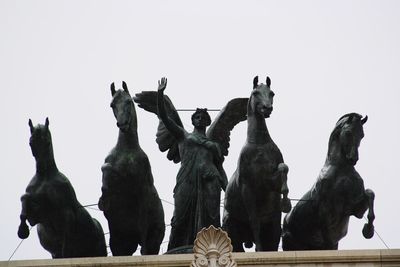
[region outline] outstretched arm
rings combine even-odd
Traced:
[[[158,113],[159,118],[161,119],[165,126],[175,138],[179,140],[183,138],[184,134],[184,129],[182,128],[169,118],[165,109],[164,98],[164,90],[166,89],[167,81],[167,80],[164,76],[158,83],[157,105]]]

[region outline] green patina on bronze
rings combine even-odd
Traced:
[[[354,167],[358,160],[358,148],[364,135],[363,126],[367,119],[356,113],[345,114],[340,118],[330,136],[327,157],[324,165],[314,185],[301,199],[289,214],[284,218],[282,243],[284,250],[337,250],[339,241],[347,234],[349,219],[352,215],[361,219],[368,208],[368,222],[364,225],[363,234],[365,238],[371,238],[374,234],[373,222],[375,217],[373,207],[375,194],[372,190],[365,190],[363,180]]]
[[[102,168],[102,194],[99,200],[99,207],[103,212],[108,221],[110,232],[110,248],[114,256],[132,255],[140,244],[142,255],[158,254],[165,232],[164,214],[162,205],[154,184],[150,163],[147,156],[139,144],[137,130],[137,120],[135,107],[125,82],[123,82],[123,89],[115,90],[114,84],[111,85],[112,100],[111,105],[119,130],[118,142],[106,158]]]
[[[31,133],[30,144],[33,155],[36,161],[36,173],[26,189],[26,193],[21,197],[22,209],[20,217],[21,221],[18,231],[18,236],[24,239],[29,236],[29,231],[26,220],[30,223],[31,226],[37,225],[37,229],[40,242],[45,249],[50,252],[53,258],[94,257],[103,256],[107,256],[106,248],[103,230],[101,226],[97,220],[93,219],[77,200],[74,189],[67,178],[58,170],[54,159],[51,135],[49,128],[49,121],[47,118],[45,125],[38,125],[34,127],[30,119],[29,124]]]

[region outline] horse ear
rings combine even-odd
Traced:
[[[49,120],[47,116],[45,122],[45,126],[48,130],[49,126]]]
[[[114,82],[113,82],[110,87],[111,89],[111,93],[113,97],[116,92],[115,87],[115,86]]]
[[[270,87],[271,83],[271,79],[267,76],[266,81],[267,86]]]
[[[127,85],[125,81],[122,81],[122,86],[125,92],[129,93]]]
[[[255,89],[258,85],[258,76],[255,76],[253,80],[253,89]]]
[[[33,133],[34,129],[33,124],[31,119],[29,119],[28,124],[30,128],[30,132]]]
[[[368,118],[367,114],[365,117],[361,119],[361,123],[362,125],[366,123],[368,119]]]

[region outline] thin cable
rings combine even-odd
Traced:
[[[174,203],[168,201],[160,198],[160,200],[164,202],[172,205],[175,206]]]
[[[386,247],[387,249],[391,249],[389,247],[379,234],[374,228],[374,231],[382,242]]]
[[[374,231],[378,237],[388,250],[389,249],[390,249],[389,247],[383,239],[376,230],[375,226],[374,228]],[[366,221],[368,222],[368,220],[365,216],[365,215],[363,216]]]
[[[8,261],[12,260],[11,259],[17,251],[21,245],[22,243],[25,239],[22,239],[17,246],[9,258]],[[29,233],[33,227],[32,225],[29,229]]]
[[[196,111],[196,109],[176,109],[176,111],[180,111],[184,112],[189,111]],[[221,111],[221,109],[207,109],[207,111],[218,112],[216,111]]]
[[[95,203],[97,204],[92,204],[84,205],[80,206],[85,208],[88,207],[96,206],[99,204]]]

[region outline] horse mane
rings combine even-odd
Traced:
[[[331,150],[333,141],[335,140],[345,125],[345,124],[354,120],[355,119],[361,121],[362,117],[362,115],[352,112],[354,113],[350,113],[346,114],[339,118],[330,136],[328,146],[328,157],[329,157]]]

